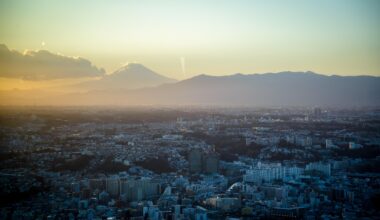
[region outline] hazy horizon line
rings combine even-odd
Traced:
[[[328,73],[316,71],[311,69],[298,70],[292,69],[276,70],[272,70],[256,72],[255,71],[249,72],[233,72],[225,74],[221,73],[209,72],[201,72],[187,76],[186,78],[176,77],[171,76],[166,73],[158,72],[147,66],[143,62],[129,61],[122,64],[117,68],[111,71],[105,69],[97,64],[93,66],[97,68],[104,71],[101,75],[97,75],[96,77],[103,77],[108,75],[112,75],[129,64],[139,64],[152,71],[163,76],[180,81],[186,80],[203,75],[215,77],[231,76],[240,74],[241,75],[257,75],[272,74],[287,73],[285,72],[294,73],[311,73],[319,75],[328,76],[355,77],[359,76],[380,77],[380,73],[378,74],[358,73],[353,75],[353,74]],[[63,58],[81,59],[85,60],[93,64],[90,60],[84,57],[78,56],[65,55],[57,52],[53,52],[47,49],[26,49],[22,52],[15,49],[11,49],[4,43],[0,43],[0,46],[6,47],[9,51],[18,53],[24,56],[28,55],[28,53],[39,52],[47,52],[53,55],[60,56],[65,57]],[[5,79],[3,80],[12,79],[21,80],[25,82],[30,82],[35,80],[32,79],[26,79],[9,76],[7,78],[1,75],[5,73],[0,72],[0,79]],[[44,81],[51,82],[55,80],[61,80],[61,78],[55,79],[49,79],[37,80],[40,81]],[[78,77],[69,78],[71,77],[63,77],[62,79],[74,79]],[[88,80],[94,80],[95,76],[88,76],[91,78]]]

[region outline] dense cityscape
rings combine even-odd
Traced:
[[[280,108],[261,109],[247,108],[162,108],[40,107],[2,107],[0,117],[0,159],[0,194],[1,198],[0,219],[189,219],[194,220],[221,219],[367,219],[380,218],[380,109]]]

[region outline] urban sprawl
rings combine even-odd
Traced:
[[[380,109],[282,108],[260,109],[240,108],[198,108],[178,109],[170,108],[152,109],[77,107],[50,107],[12,108],[1,108],[0,121],[0,194],[1,198],[0,219],[149,219],[153,220],[170,219],[174,220],[183,219],[195,220],[222,219],[364,219],[380,218]]]

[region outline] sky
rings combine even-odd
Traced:
[[[182,1],[116,0],[112,1],[68,0],[62,1],[40,0],[0,0],[0,44],[4,44],[11,50],[22,52],[26,50],[35,51],[34,56],[42,57],[51,55],[38,54],[37,50],[46,50],[54,54],[62,55],[59,59],[74,63],[81,68],[80,75],[87,76],[87,69],[110,73],[129,62],[138,62],[165,76],[177,79],[185,79],[199,74],[222,75],[237,73],[258,73],[288,71],[312,71],[324,74],[351,75],[373,75],[380,76],[380,0],[276,0],[192,1]],[[77,59],[69,61],[63,56],[82,57],[79,65]],[[60,80],[56,78],[48,80]]]

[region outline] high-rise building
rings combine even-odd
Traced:
[[[203,171],[206,173],[217,173],[218,171],[219,163],[219,159],[217,155],[215,154],[207,154],[203,155]]]
[[[160,193],[160,184],[151,180],[152,179],[141,179],[137,180],[133,179],[121,179],[120,184],[120,194],[124,196],[128,201],[140,201],[144,199],[152,199],[152,197],[158,196]]]
[[[116,177],[111,177],[106,179],[106,192],[110,194],[111,196],[115,196],[114,197],[119,195],[119,178],[115,176]]]
[[[331,165],[329,163],[315,162],[316,163],[311,163],[307,164],[305,170],[316,170],[321,172],[328,176],[332,175],[331,174]]]
[[[194,172],[194,173],[198,172],[198,173],[202,171],[202,153],[200,149],[192,149],[189,153],[188,157],[189,167],[190,172]]]
[[[243,177],[244,182],[258,183],[259,184],[263,182],[271,182],[271,181],[280,179],[283,180],[289,178],[295,178],[300,175],[303,171],[304,170],[298,167],[284,167],[278,164],[264,164],[258,163],[257,167],[252,168],[246,171],[246,173]]]
[[[104,179],[90,179],[89,181],[89,185],[92,190],[99,189],[97,190],[102,190],[106,189],[104,187],[105,183],[104,185]]]
[[[218,172],[219,164],[219,159],[217,154],[213,152],[205,153],[203,152],[199,149],[194,149],[189,152],[188,159],[190,172],[195,173],[200,173],[202,172],[210,174],[212,173],[216,173]]]

